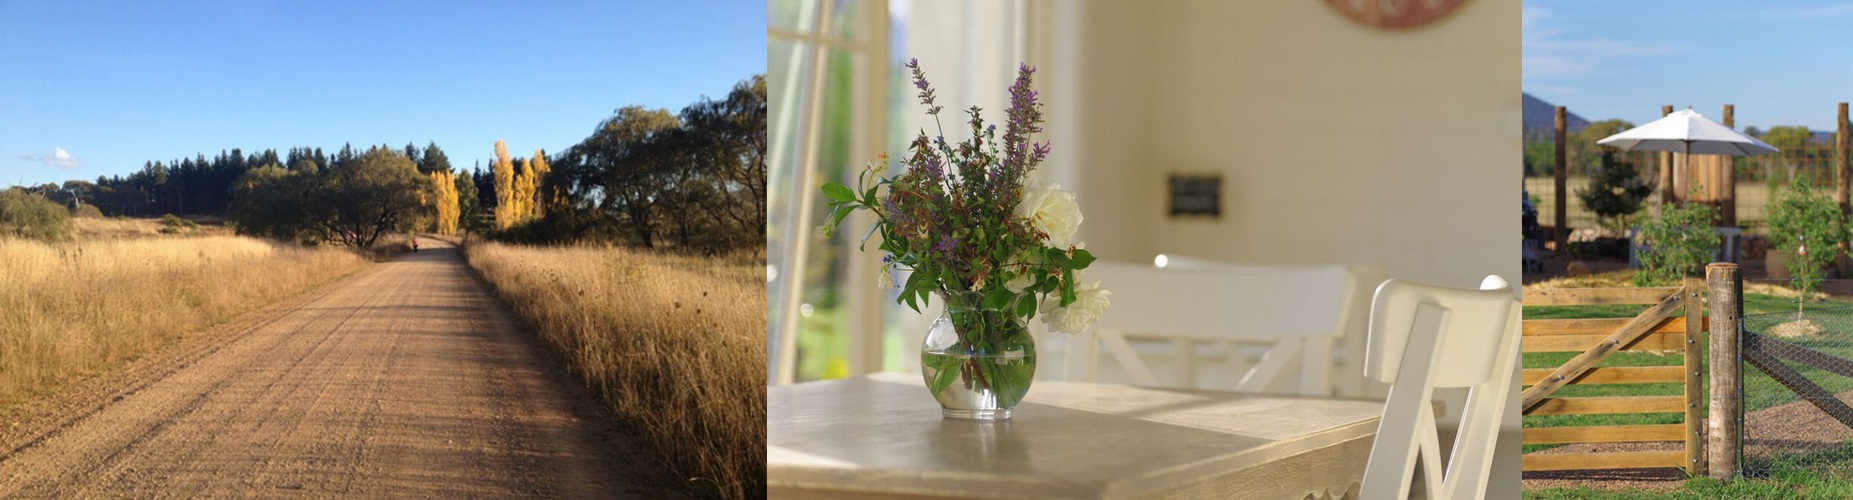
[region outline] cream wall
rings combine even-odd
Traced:
[[[1051,100],[1049,136],[1058,140],[1045,177],[1077,190],[1086,218],[1080,236],[1097,255],[1112,260],[1148,261],[1157,253],[1172,253],[1251,263],[1376,265],[1390,277],[1458,286],[1476,286],[1489,273],[1519,283],[1520,97],[1520,6],[1518,1],[1475,0],[1436,24],[1404,32],[1387,32],[1352,23],[1322,1],[1248,2],[1162,0],[1143,2],[1031,2],[1036,26],[1046,26],[1030,44],[1030,59],[1056,77],[1042,86]],[[1171,220],[1164,212],[1165,179],[1172,172],[1219,172],[1224,180],[1222,220]],[[1496,467],[1494,499],[1517,493],[1517,418],[1514,409]],[[1463,397],[1445,395],[1455,419]]]
[[[1069,155],[1087,219],[1081,233],[1092,251],[1108,259],[1142,261],[1164,252],[1251,262],[1379,264],[1392,276],[1471,287],[1489,273],[1517,282],[1520,141],[1518,2],[1474,1],[1436,25],[1408,32],[1386,32],[1353,24],[1322,2],[1153,2],[1079,3],[1076,108],[1071,122],[1077,140],[1056,147],[1057,155]],[[1170,172],[1221,172],[1225,216],[1217,221],[1172,220],[1163,213],[1165,179]]]

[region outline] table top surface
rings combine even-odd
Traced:
[[[1382,410],[1379,400],[1246,394],[1038,380],[1006,424],[945,419],[917,374],[880,374],[864,377],[768,387],[768,480],[772,485],[842,485],[852,488],[911,482],[1004,490],[1030,486],[1094,497],[1107,490],[1138,490],[1192,482],[1272,462],[1301,453],[1373,436]]]

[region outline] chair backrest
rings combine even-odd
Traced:
[[[1097,261],[1079,279],[1099,282],[1112,292],[1112,306],[1090,331],[1078,335],[1068,351],[1067,372],[1082,374],[1081,380],[1094,380],[1099,347],[1105,346],[1136,385],[1160,384],[1126,337],[1130,336],[1168,340],[1173,344],[1171,370],[1180,386],[1195,387],[1194,343],[1205,342],[1220,344],[1241,377],[1232,386],[1237,391],[1269,392],[1281,374],[1298,367],[1300,394],[1321,395],[1331,394],[1332,345],[1343,333],[1356,287],[1350,270],[1342,266],[1296,267],[1207,266],[1190,268],[1158,268],[1152,265]],[[1237,343],[1272,343],[1260,361],[1251,365]]]
[[[1518,326],[1521,309],[1514,289],[1498,276],[1487,276],[1478,290],[1445,287],[1394,280],[1387,281],[1378,288],[1372,305],[1365,371],[1367,377],[1392,384],[1361,489],[1363,499],[1407,499],[1413,470],[1420,455],[1428,497],[1448,499],[1483,498],[1498,434],[1515,381],[1510,377],[1519,356]],[[1435,387],[1470,387],[1451,457],[1442,465],[1431,397]]]
[[[1297,267],[1158,268],[1149,264],[1097,261],[1082,274],[1081,281],[1101,281],[1102,287],[1112,291],[1112,306],[1095,327],[1136,334],[1201,338],[1272,338],[1294,336],[1332,336],[1340,332],[1351,289],[1351,275],[1343,266]]]

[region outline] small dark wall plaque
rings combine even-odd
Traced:
[[[1219,174],[1195,175],[1172,174],[1169,178],[1169,215],[1173,217],[1197,217],[1220,218],[1221,211],[1220,196],[1222,180]]]

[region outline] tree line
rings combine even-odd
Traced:
[[[371,146],[359,151],[349,143],[330,155],[318,147],[294,147],[282,153],[269,149],[247,154],[235,148],[216,155],[148,162],[135,173],[39,186],[34,191],[74,211],[93,210],[112,216],[153,216],[163,214],[221,214],[241,233],[302,242],[371,245],[383,234],[414,229],[450,233],[467,231],[519,242],[608,241],[709,252],[762,245],[765,224],[767,91],[763,74],[738,82],[724,98],[703,98],[677,112],[633,106],[618,109],[579,143],[554,156],[538,148],[528,157],[512,157],[505,142],[497,141],[491,166],[455,169],[439,145]]]

